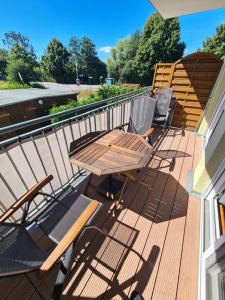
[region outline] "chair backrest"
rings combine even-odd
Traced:
[[[155,110],[156,100],[147,95],[141,95],[143,96],[138,96],[133,99],[131,105],[131,112],[130,117],[129,126],[128,130],[135,133],[140,134],[140,135],[145,133],[148,129],[152,127],[152,123]]]
[[[170,106],[171,101],[173,93],[173,89],[169,88],[158,88],[155,92],[153,96],[157,101],[156,106],[156,110],[157,114],[162,115],[166,115]]]

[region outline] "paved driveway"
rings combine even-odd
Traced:
[[[101,87],[100,85],[82,85],[78,86],[75,84],[63,84],[48,82],[40,82],[40,84],[41,84],[47,88],[50,89],[61,91],[66,91],[83,90],[95,90]]]

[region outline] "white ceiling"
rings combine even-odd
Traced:
[[[225,0],[172,0],[149,0],[156,9],[162,16],[164,18],[169,18],[184,15],[195,13],[203,11],[221,8],[225,7]]]

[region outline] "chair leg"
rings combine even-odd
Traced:
[[[175,166],[176,160],[175,158],[172,158],[172,160],[170,164],[169,171],[173,171]]]
[[[108,233],[94,225],[86,225],[82,231],[80,233],[74,242],[67,250],[62,261],[61,262],[59,271],[57,277],[54,287],[51,299],[55,300],[59,300],[62,294],[64,284],[66,280],[68,274],[71,267],[71,260],[75,246],[82,236],[85,231],[89,229],[94,229],[106,236],[113,239]]]
[[[70,265],[71,258],[73,253],[74,244],[72,244],[67,250],[62,261],[60,265],[60,268],[57,277],[54,287],[52,295],[52,299],[55,300],[61,299],[60,298],[62,293],[64,282],[65,284],[66,277],[68,273]]]
[[[152,135],[150,136],[148,136],[148,142],[152,147],[153,143],[153,139]]]

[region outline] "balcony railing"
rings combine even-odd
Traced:
[[[129,121],[131,100],[138,95],[142,95],[148,93],[151,88],[143,88],[143,89],[127,94],[111,98],[81,107],[62,112],[2,128],[0,128],[0,134],[11,132],[31,126],[39,124],[40,128],[25,133],[0,142],[0,163],[1,167],[0,176],[0,189],[1,193],[0,208],[3,211],[17,200],[23,194],[37,182],[47,175],[52,174],[54,179],[43,191],[49,193],[55,194],[65,188],[70,183],[77,184],[87,176],[82,170],[70,164],[68,156],[71,142],[81,137],[90,132],[106,130],[110,130]],[[40,124],[46,124],[46,121],[50,121],[53,117],[62,118],[66,118],[56,123],[42,126]],[[43,201],[43,197],[39,197],[34,204],[34,208],[40,205]],[[15,215],[13,221],[18,220],[21,216],[22,210]]]

